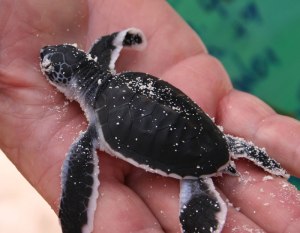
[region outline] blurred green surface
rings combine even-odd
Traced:
[[[169,2],[175,9],[186,21],[201,37],[207,47],[209,52],[221,60],[229,74],[234,85],[238,89],[254,94],[272,106],[277,112],[300,119],[300,31],[299,27],[300,23],[300,1],[293,0],[283,1],[263,0],[265,1],[253,0],[240,1],[236,0],[197,0],[191,1],[169,0]],[[292,178],[289,180],[300,189],[300,179]]]

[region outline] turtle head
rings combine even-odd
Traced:
[[[40,63],[42,72],[43,72],[51,84],[55,86],[61,91],[65,93],[70,90],[76,76],[75,74],[80,67],[83,62],[87,59],[85,53],[77,48],[76,45],[64,44],[63,45],[51,46],[47,46],[41,49],[40,54],[41,61]]]

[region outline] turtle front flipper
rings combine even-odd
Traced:
[[[99,184],[98,176],[99,172],[98,159],[95,146],[95,140],[97,137],[95,127],[89,127],[88,130],[81,134],[77,140],[72,145],[68,153],[62,169],[62,194],[60,204],[59,216],[63,233],[92,233],[94,213],[96,208],[96,201],[98,197],[98,190]]]
[[[227,134],[228,135],[225,135],[229,150],[229,151],[233,159],[243,158],[247,159],[251,161],[258,166],[262,168],[266,171],[274,175],[285,177],[285,178],[289,178],[289,175],[285,169],[283,169],[279,163],[270,157],[268,155],[265,149],[260,148],[256,146],[252,143],[245,140],[241,138],[232,136]]]
[[[225,222],[227,211],[227,207],[226,205],[215,188],[211,178],[201,178],[197,179],[184,179],[181,181],[180,192],[180,220],[182,227],[182,232],[185,233],[219,233],[222,229]]]
[[[119,56],[120,52],[124,46],[140,50],[146,47],[146,39],[142,31],[138,29],[134,28],[129,28],[119,32],[112,33],[111,35],[104,36],[97,40],[92,46],[89,53],[98,63],[103,69],[108,69],[114,71],[115,67],[115,63]]]

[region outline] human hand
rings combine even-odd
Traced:
[[[130,70],[147,72],[162,78],[181,89],[193,99],[229,133],[247,138],[262,146],[293,175],[300,176],[299,169],[297,142],[300,132],[300,124],[295,120],[275,114],[270,108],[253,96],[233,90],[226,73],[218,61],[207,54],[205,48],[199,39],[169,7],[165,2],[159,1],[76,1],[67,0],[48,3],[47,1],[20,1],[18,5],[6,0],[1,0],[0,19],[1,24],[0,97],[0,146],[23,174],[57,212],[60,190],[60,172],[65,153],[80,130],[85,130],[86,121],[77,103],[67,103],[62,95],[58,93],[45,81],[40,72],[38,55],[41,47],[48,44],[69,43],[77,42],[85,50],[100,36],[132,26],[140,28],[144,31],[148,39],[148,48],[141,53],[126,51],[118,63],[117,70]],[[179,186],[176,180],[145,172],[101,152],[100,153],[101,178],[100,196],[95,217],[95,232],[179,232],[178,205]],[[279,177],[262,183],[265,173],[250,164],[240,161],[237,168],[242,174],[241,178],[226,176],[216,179],[221,193],[235,206],[240,207],[242,211],[237,211],[230,206],[224,232],[245,232],[249,229],[263,230],[269,232],[295,232],[299,228],[300,206],[299,193]]]

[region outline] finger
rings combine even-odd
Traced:
[[[86,122],[79,107],[75,104],[71,104],[64,102],[64,98],[56,92],[52,90],[48,90],[38,87],[33,87],[25,82],[14,88],[4,88],[0,93],[0,100],[4,100],[1,106],[0,123],[1,121],[0,133],[1,137],[0,146],[9,158],[29,181],[45,198],[50,203],[53,208],[57,207],[60,188],[59,176],[63,159],[73,140],[80,130],[86,129]],[[35,75],[33,70],[30,77],[34,78],[37,77],[41,79],[40,75]],[[26,75],[24,79],[27,81]]]
[[[225,176],[221,179],[218,180],[218,185],[222,191],[228,198],[232,202],[235,207],[239,207],[241,212],[242,213],[249,218],[267,232],[296,232],[291,229],[299,229],[300,205],[300,196],[296,189],[286,181],[281,178],[268,176],[260,169],[244,161],[240,161],[238,164],[238,169],[241,174],[241,177],[233,177]],[[275,224],[269,224],[271,223],[277,223]]]
[[[162,77],[163,79],[180,88],[213,116],[215,113],[214,108],[217,104],[220,98],[232,87],[225,71],[221,65],[217,60],[210,56],[203,54],[191,58],[181,62],[165,73]],[[147,173],[146,175],[138,173],[139,174],[134,176],[129,184],[146,202],[163,225],[161,226],[168,232],[178,232],[178,225],[171,224],[178,221],[178,196],[179,194],[178,181],[168,178],[164,178]],[[151,197],[148,197],[148,193],[151,193]],[[147,193],[143,191],[148,189]]]
[[[130,70],[146,72],[156,75],[160,75],[172,65],[190,56],[207,51],[205,47],[197,35],[175,12],[166,1],[142,1],[136,0],[128,2],[120,0],[114,1],[89,1],[91,6],[90,11],[90,25],[88,35],[88,47],[100,36],[109,33],[122,30],[129,27],[137,27],[144,31],[149,44],[144,52],[127,52],[120,58],[118,70]],[[109,22],[109,24],[103,24],[98,22]]]
[[[227,210],[226,221],[222,230],[222,233],[226,233],[226,232],[230,233],[235,232],[241,233],[245,232],[249,232],[262,233],[265,231],[248,217],[241,212],[239,207],[235,207],[232,203],[230,199],[225,195],[219,187],[218,183],[221,182],[223,178],[218,177],[213,179],[215,185],[217,190],[220,194],[222,198],[227,204]]]
[[[100,181],[99,196],[97,200],[97,206],[94,218],[94,233],[113,233],[126,232],[159,233],[163,233],[159,222],[139,197],[123,183],[124,179],[124,170],[128,170],[129,165],[104,153],[100,153],[99,157],[100,163]],[[35,186],[39,188],[41,193],[51,205],[56,212],[58,211],[60,190],[59,185],[60,182],[59,175],[61,169],[60,162],[59,162],[45,173],[40,182],[40,183]],[[52,188],[55,190],[50,190]]]
[[[25,126],[15,129],[15,133],[19,133],[22,135],[18,135],[20,141],[16,141],[15,143],[20,143],[16,146],[6,148],[5,151],[18,169],[47,201],[51,205],[54,210],[57,210],[59,201],[60,191],[60,181],[61,167],[66,154],[73,141],[80,131],[86,129],[86,123],[83,117],[71,109],[67,110],[63,110],[67,116],[59,118],[56,114],[41,118],[40,120],[36,119],[30,123],[26,124],[22,122]],[[74,113],[73,117],[69,116],[73,113]],[[29,140],[34,138],[34,140]]]
[[[192,99],[206,112],[213,118],[216,114],[216,108],[220,100],[232,89],[232,85],[226,72],[221,64],[218,60],[211,56],[206,54],[201,54],[185,60],[179,63],[163,74],[162,78],[180,89],[185,93]]]
[[[263,229],[253,222],[253,221],[237,210],[232,206],[227,206],[228,210],[226,220],[222,233],[235,233],[233,232],[240,233],[247,233],[251,232],[256,233],[261,233],[265,232]]]
[[[99,199],[94,222],[94,233],[114,233],[125,232],[162,233],[164,232],[160,227],[159,223],[140,198],[135,194],[126,186],[114,182],[108,181],[109,182],[102,181],[100,197]]]
[[[143,170],[138,169],[127,178],[127,185],[140,196],[161,224],[164,232],[180,232],[179,213],[179,184],[178,180],[172,179],[149,173],[145,173]],[[233,206],[229,205],[225,224],[222,232],[239,232],[239,233],[252,231],[253,232],[263,232],[263,230],[256,224],[242,213],[236,210]],[[222,199],[227,200],[226,196],[222,195]]]
[[[140,169],[135,169],[133,173],[128,177],[126,183],[146,204],[160,223],[162,228],[166,232],[180,232],[179,221],[179,184],[177,180],[171,178],[163,177],[159,175],[145,172]]]
[[[124,169],[126,169],[123,162],[101,152],[100,157],[100,192],[94,220],[94,232],[109,233],[128,232],[159,233],[163,232],[158,221],[149,210],[147,206],[142,202],[138,196],[122,183]],[[56,212],[58,212],[59,202],[59,197],[61,192],[60,187],[60,177],[61,165],[63,158],[61,158],[62,153],[56,153],[60,157],[54,165],[51,160],[50,163],[35,163],[35,165],[41,165],[40,169],[32,169],[32,174],[29,174],[29,180],[35,182],[34,186],[41,194]],[[36,178],[37,182],[32,180],[33,174]],[[23,171],[28,172],[26,167]],[[36,159],[40,161],[44,159]],[[47,156],[47,150],[45,154]]]
[[[158,221],[142,200],[130,188],[123,184],[124,178],[122,174],[123,166],[128,167],[128,164],[125,163],[102,153],[100,155],[100,193],[94,221],[95,227],[94,232],[109,233],[129,232],[158,233],[162,233],[163,231]]]
[[[207,55],[202,55],[196,56],[181,62],[165,73],[162,77],[165,80],[180,88],[213,116],[215,113],[215,107],[223,96],[231,89],[231,85],[227,75],[220,63],[215,59]],[[138,169],[131,176],[127,177],[127,184],[145,201],[156,217],[161,223],[163,229],[167,232],[179,232],[179,221],[178,217],[179,205],[178,203],[179,191],[178,181],[149,173],[144,173]],[[253,222],[245,217],[239,217],[245,220],[241,222],[254,228],[258,228]],[[178,222],[178,224],[174,224],[174,222]]]
[[[224,97],[219,106],[217,119],[219,124],[223,126],[226,131],[234,135],[243,137],[254,142],[258,146],[266,148],[267,152],[292,174],[296,176],[300,176],[300,172],[299,168],[300,164],[300,149],[298,139],[300,136],[300,122],[291,118],[278,115],[268,106],[258,99],[251,95],[237,91],[233,91],[225,97]]]

